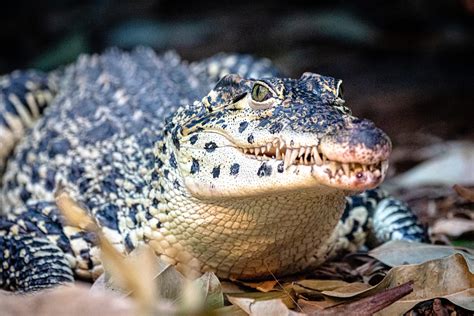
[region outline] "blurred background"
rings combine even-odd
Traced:
[[[140,44],[150,46],[159,51],[174,49],[188,60],[197,60],[221,51],[250,53],[271,58],[288,76],[299,76],[305,71],[311,71],[343,79],[345,84],[345,98],[356,115],[370,118],[387,131],[395,142],[421,134],[443,139],[474,139],[474,0],[338,1],[232,1],[202,0],[198,1],[142,0],[127,1],[121,0],[46,0],[38,1],[16,0],[2,2],[0,13],[0,73],[6,73],[19,68],[35,68],[49,70],[74,61],[79,54],[100,52],[108,47],[117,46],[128,50]]]

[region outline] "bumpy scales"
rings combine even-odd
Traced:
[[[340,252],[355,250],[367,242],[375,244],[392,239],[424,240],[426,234],[406,206],[374,188],[383,180],[391,147],[388,137],[370,122],[353,117],[341,97],[341,81],[307,72],[299,79],[282,79],[269,61],[242,55],[220,54],[200,62],[188,64],[171,52],[157,57],[150,49],[140,48],[128,54],[114,49],[102,55],[85,56],[59,73],[20,72],[0,78],[0,171],[3,175],[0,197],[0,286],[12,290],[34,290],[73,280],[73,274],[83,278],[94,278],[101,273],[100,255],[93,235],[65,224],[54,202],[54,192],[61,186],[90,212],[113,244],[121,251],[130,251],[142,243],[149,243],[161,257],[192,276],[210,270],[225,278],[255,278],[293,273],[316,266]]]

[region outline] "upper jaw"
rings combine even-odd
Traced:
[[[263,145],[250,147],[237,147],[247,158],[259,160],[274,160],[282,162],[285,171],[296,168],[304,172],[308,172],[321,184],[341,189],[359,191],[375,187],[383,181],[388,165],[388,158],[390,151],[390,146],[383,146],[375,150],[371,150],[362,146],[349,146],[344,150],[330,142],[330,147],[324,138],[316,145],[298,145],[290,144],[282,138],[277,137]]]

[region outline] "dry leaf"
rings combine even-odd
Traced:
[[[239,293],[245,293],[246,291],[244,288],[233,282],[224,280],[221,280],[221,287],[224,294]]]
[[[227,295],[228,300],[232,302],[232,300],[237,299],[238,302],[245,305],[247,301],[250,305],[250,303],[256,301],[279,300],[283,302],[289,309],[296,307],[296,302],[294,296],[295,292],[276,291],[272,291],[266,293],[260,292],[238,293],[230,295],[231,294]]]
[[[440,155],[426,161],[420,164],[406,172],[390,180],[390,183],[404,188],[417,186],[427,184],[441,184],[448,185],[463,184],[470,185],[474,183],[474,142],[454,142],[448,143],[447,151]]]
[[[463,308],[470,310],[474,310],[474,298],[473,294],[474,280],[474,275],[471,270],[474,262],[469,254],[455,253],[451,255],[440,259],[432,260],[419,264],[401,265],[391,269],[380,283],[366,290],[350,292],[343,287],[332,291],[324,291],[323,294],[331,298],[355,298],[368,296],[378,292],[383,289],[390,288],[409,281],[413,279],[414,285],[414,292],[400,300],[383,310],[383,313],[388,315],[404,313],[420,302],[438,297],[448,299],[455,304]]]
[[[474,232],[474,221],[472,220],[461,218],[445,218],[437,220],[432,226],[431,229],[431,233],[436,234],[442,234],[453,237],[458,237],[466,233],[470,232]]]
[[[471,202],[474,202],[474,189],[472,189],[466,188],[460,185],[457,184],[453,186],[453,188],[456,192],[459,195],[465,199]]]
[[[249,315],[242,309],[236,305],[229,305],[231,306],[226,306],[212,311],[211,315],[228,316],[245,316]]]
[[[221,286],[219,280],[215,274],[210,272],[206,272],[199,278],[189,283],[185,287],[182,303],[186,311],[210,310],[223,307],[224,305],[224,298]]]
[[[414,242],[400,241],[390,241],[370,251],[369,254],[375,258],[381,261],[385,264],[392,267],[409,264],[420,264],[430,260],[439,259],[458,253],[465,257],[471,273],[474,273],[474,254],[470,253],[468,249],[456,248],[449,246],[434,245]]]
[[[233,304],[239,307],[249,315],[257,316],[262,315],[262,316],[271,315],[280,316],[295,315],[304,315],[299,313],[292,311],[283,303],[281,299],[259,299],[244,297],[228,296],[229,301]]]
[[[304,304],[303,311],[309,315],[320,315],[329,316],[354,314],[355,315],[372,315],[393,303],[413,291],[413,282],[408,282],[401,285],[375,294],[349,303],[339,304],[339,305],[321,310],[321,308],[314,304]]]

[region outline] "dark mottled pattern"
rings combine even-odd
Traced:
[[[240,169],[240,165],[236,163],[235,163],[231,165],[230,170],[230,175],[236,175],[238,174]]]
[[[272,171],[272,167],[264,162],[260,167],[257,172],[257,175],[260,177],[266,176],[270,176]]]
[[[117,233],[114,238],[130,250],[135,247],[135,230],[139,230],[152,217],[142,205],[126,202],[131,197],[149,198],[143,195],[144,188],[159,180],[160,175],[156,172],[165,164],[153,154],[155,143],[162,140],[165,121],[178,107],[200,100],[213,86],[220,76],[216,71],[228,71],[238,68],[243,76],[267,74],[277,74],[269,62],[260,62],[251,56],[243,55],[232,57],[234,63],[230,68],[221,64],[231,55],[221,54],[203,61],[191,64],[183,63],[175,53],[167,53],[158,57],[151,49],[139,48],[128,54],[114,49],[102,55],[84,56],[60,73],[59,92],[53,103],[34,127],[20,143],[3,176],[0,195],[1,211],[5,216],[0,218],[0,230],[5,233],[20,223],[18,231],[12,230],[12,234],[29,235],[39,238],[56,236],[54,245],[66,253],[71,252],[71,240],[81,237],[91,248],[95,241],[82,233],[67,237],[62,230],[63,226],[53,202],[53,194],[60,183],[98,220],[100,225]],[[5,118],[7,112],[17,119],[20,115],[7,97],[13,92],[27,111],[27,82],[32,81],[35,85],[35,91],[47,90],[52,93],[51,79],[56,75],[37,72],[17,72],[0,79],[0,124],[9,131],[11,127]],[[1,272],[0,285],[11,289],[29,286],[3,278]],[[76,254],[91,267],[89,248],[83,248]],[[21,247],[21,240],[17,243],[8,235],[0,238],[0,243]],[[176,157],[171,155],[167,165],[177,169]],[[191,172],[199,172],[199,162],[194,160]],[[7,156],[7,151],[0,159],[0,173]],[[12,267],[21,262],[18,258],[11,257]],[[38,105],[38,112],[42,113],[47,101]],[[217,146],[210,142],[206,149],[212,151]],[[190,141],[193,145],[199,138],[194,135]],[[174,141],[180,129],[170,135]],[[168,178],[169,170],[162,170],[164,176]],[[176,180],[172,185],[176,188],[181,185]],[[163,143],[162,152],[166,154],[167,150]],[[44,201],[33,205],[29,201]],[[157,201],[153,198],[153,204],[157,208]]]
[[[220,166],[216,166],[218,167],[214,167],[212,171],[213,178],[218,178],[220,174]]]

